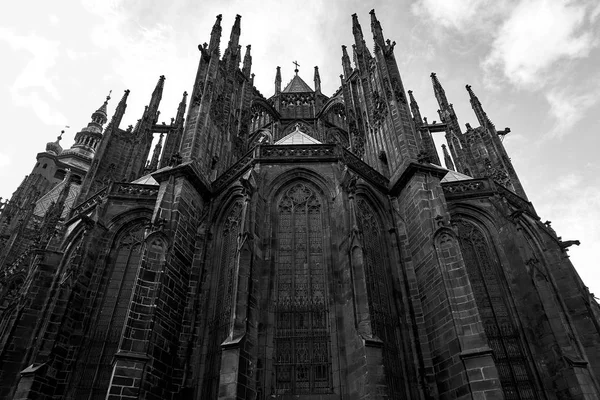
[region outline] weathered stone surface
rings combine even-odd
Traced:
[[[279,67],[273,96],[267,99],[253,86],[249,45],[240,71],[240,16],[236,18],[228,46],[220,53],[221,15],[217,19],[208,44],[199,46],[200,60],[186,115],[187,93],[170,125],[156,125],[165,78],[161,76],[147,108],[136,127],[118,128],[126,107],[127,91],[103,134],[100,129],[108,119],[100,107],[76,144],[92,154],[86,167],[66,174],[84,178],[62,182],[53,175],[68,164],[57,141],[37,156],[39,163],[8,203],[0,203],[0,399],[294,399],[298,400],[447,399],[600,399],[600,309],[568,260],[566,249],[575,241],[562,241],[528,201],[496,130],[469,86],[471,102],[481,126],[463,133],[436,75],[431,75],[443,122],[429,125],[421,116],[412,93],[409,106],[393,52],[394,43],[386,41],[374,12],[370,15],[375,44],[374,54],[366,46],[356,14],[353,18],[355,65],[343,46],[342,87],[330,97],[321,93],[319,70],[315,68],[314,91],[298,75],[282,90]],[[446,131],[452,173],[440,166],[430,132]],[[167,138],[156,148],[148,165],[153,133]],[[51,197],[56,200],[41,216],[34,213]],[[62,196],[52,197],[52,186],[60,184]],[[76,188],[79,198],[73,205],[70,188]]]

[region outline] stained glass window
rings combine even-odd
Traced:
[[[328,300],[326,270],[323,249],[323,208],[319,198],[311,187],[303,183],[297,183],[285,191],[278,204],[276,273],[274,358],[275,376],[274,395],[289,394],[311,394],[328,393],[332,392],[331,375],[330,334],[328,319]]]
[[[511,316],[506,299],[506,293],[502,287],[496,261],[483,233],[471,223],[461,220],[458,224],[460,246],[464,259],[470,281],[488,340],[498,371],[505,398],[509,400],[518,399],[537,399],[530,368],[525,356],[518,329]]]
[[[141,256],[143,236],[143,226],[138,225],[131,228],[121,236],[109,258],[112,262],[112,266],[109,266],[110,275],[99,312],[96,316],[96,324],[87,348],[81,358],[84,367],[78,369],[79,373],[75,397],[93,400],[105,399],[107,390],[112,372],[112,360],[117,351],[122,332],[129,303]]]
[[[367,287],[369,310],[371,316],[372,330],[375,335],[383,341],[383,356],[387,385],[390,391],[390,396],[394,397],[402,393],[404,382],[400,363],[399,344],[397,335],[398,319],[394,314],[393,298],[390,286],[391,276],[385,255],[386,253],[382,228],[378,218],[370,204],[365,199],[358,197],[357,202],[357,217],[363,240],[364,265]]]
[[[216,272],[217,276],[217,292],[214,297],[215,301],[212,316],[209,322],[209,342],[205,378],[203,386],[203,398],[217,398],[220,373],[221,345],[228,335],[228,327],[232,310],[234,275],[239,232],[241,219],[242,203],[238,201],[231,207],[222,223],[221,244]]]

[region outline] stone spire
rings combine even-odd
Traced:
[[[449,153],[445,144],[442,144],[442,149],[444,157],[444,160],[446,168],[450,170],[455,171],[455,167],[451,157]]]
[[[216,16],[216,20],[215,24],[214,24],[211,32],[210,41],[208,49],[211,54],[214,50],[218,52],[220,41],[222,29],[221,25],[222,15],[220,14]]]
[[[320,93],[321,91],[321,81],[319,73],[318,66],[315,66],[314,69],[314,82],[315,92]]]
[[[357,14],[352,14],[352,30],[355,41],[355,49],[358,60],[364,58],[369,59],[372,57],[365,42],[363,34],[362,29],[358,20]]]
[[[148,168],[150,171],[154,171],[157,169],[163,144],[163,141],[164,133],[161,133],[158,141],[154,149],[152,157],[149,165]]]
[[[373,8],[370,12],[371,20],[371,28],[375,44],[382,49],[386,49],[385,40],[382,31],[382,27],[375,14],[375,10]]]
[[[466,85],[466,89],[468,92],[470,97],[470,101],[472,108],[475,113],[480,125],[487,128],[493,128],[494,126],[483,109],[482,105],[478,98],[472,90],[470,85]]]
[[[115,112],[112,117],[109,125],[115,128],[118,128],[121,122],[127,107],[127,100],[130,90],[126,89],[124,93],[115,110]]]
[[[184,91],[183,94],[182,100],[180,101],[175,119],[174,125],[178,127],[183,125],[184,118],[187,101],[187,97],[188,95],[187,91]]]
[[[161,100],[164,87],[165,76],[161,75],[153,92],[151,98],[150,103],[148,107],[148,111],[153,115],[157,113],[159,105]]]
[[[276,68],[275,87],[275,93],[276,95],[280,93],[281,91],[281,84],[282,82],[281,77],[281,73],[280,66],[277,66]]]
[[[414,98],[412,90],[408,90],[408,92],[410,100],[410,106],[413,117],[414,122],[417,127],[423,125],[423,120],[421,115],[420,112],[418,104]]]
[[[431,72],[431,76],[434,92],[436,98],[439,106],[440,107],[438,111],[440,118],[443,123],[446,123],[450,131],[455,135],[460,136],[462,133],[458,119],[455,112],[454,113],[453,105],[449,103],[444,90],[435,73]]]
[[[246,52],[244,58],[242,71],[244,75],[248,78],[250,78],[252,61],[251,50],[251,45],[247,45],[246,48]]]
[[[107,106],[108,102],[111,98],[110,95],[112,91],[110,91],[103,104],[93,113],[91,117],[91,121],[89,122],[87,127],[82,130],[86,131],[101,132],[103,126],[107,121]]]
[[[227,48],[224,54],[224,58],[230,57],[234,62],[238,54],[239,39],[241,32],[240,23],[241,19],[241,15],[236,15],[235,21],[231,31],[230,37]]]
[[[342,46],[342,64],[345,78],[348,78],[352,72],[352,68],[349,56],[347,50],[347,46],[343,45]]]
[[[109,93],[104,102],[91,116],[91,120],[88,125],[75,135],[75,142],[69,151],[82,154],[89,157],[93,155],[101,139],[103,126],[107,121],[107,106],[108,102],[111,98]]]
[[[435,96],[438,102],[440,109],[445,109],[449,107],[449,104],[445,94],[445,92],[436,75],[436,73],[432,72],[430,76],[432,81]]]

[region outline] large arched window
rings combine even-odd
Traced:
[[[390,287],[391,277],[386,255],[386,247],[384,243],[383,230],[375,211],[366,199],[358,197],[357,202],[357,220],[362,234],[364,258],[363,260],[367,287],[369,311],[371,317],[372,331],[383,343],[383,353],[386,381],[392,397],[399,396],[404,386],[402,370],[400,364],[399,343],[397,335],[398,319],[395,315],[392,292]]]
[[[217,277],[217,292],[214,297],[214,306],[212,310],[212,317],[209,321],[209,343],[207,351],[207,360],[205,376],[205,382],[203,386],[203,398],[217,398],[220,373],[221,344],[227,337],[232,308],[234,276],[236,258],[242,211],[242,201],[237,201],[230,207],[222,221],[222,226],[220,234],[221,246],[219,253],[216,271]]]
[[[105,400],[112,371],[112,360],[117,351],[123,328],[141,256],[144,229],[143,225],[138,224],[126,230],[115,243],[109,258],[110,264],[107,269],[110,274],[99,310],[92,325],[91,337],[80,357],[80,363],[82,367],[78,369],[78,375],[75,386],[76,390],[74,398],[78,399],[99,400]]]
[[[473,224],[461,219],[458,223],[459,240],[468,275],[485,331],[498,371],[505,398],[511,400],[538,399],[533,384],[532,374],[526,359],[518,328],[512,318],[507,299],[507,292],[502,288],[501,277],[498,270],[496,258],[482,231]]]
[[[327,271],[324,255],[323,220],[323,205],[320,198],[312,187],[304,183],[296,183],[284,191],[277,204],[276,243],[275,316],[274,349],[274,395],[293,394],[315,394],[332,392],[331,374],[330,333],[328,311]]]

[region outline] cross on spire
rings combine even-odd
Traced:
[[[295,66],[296,67],[294,71],[295,71],[296,75],[297,75],[299,71],[298,69],[299,65],[297,61],[294,61],[293,63]]]

